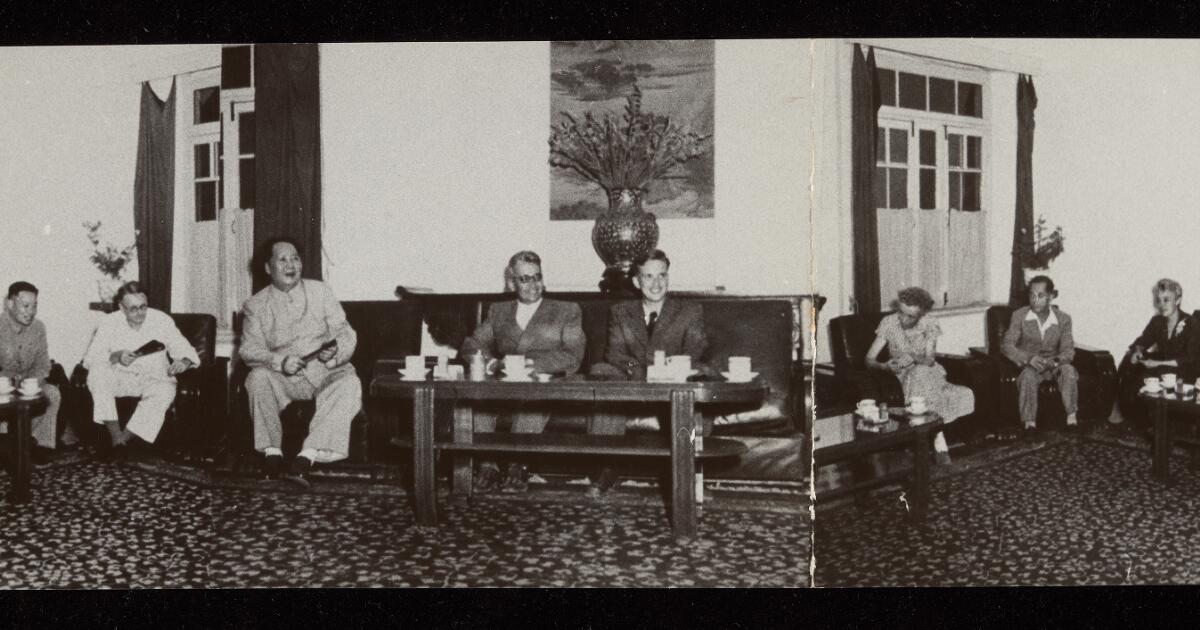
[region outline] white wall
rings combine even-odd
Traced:
[[[0,48],[0,133],[5,145],[0,152],[0,291],[17,279],[29,280],[41,289],[39,317],[47,324],[51,357],[70,371],[81,356],[93,328],[96,314],[88,310],[88,303],[97,300],[96,281],[100,276],[88,259],[91,248],[81,224],[85,220],[102,220],[105,239],[123,245],[133,241],[132,201],[140,96],[140,80],[162,76],[160,63],[176,69],[197,47],[123,47]]]
[[[500,290],[502,267],[513,252],[527,247],[541,253],[551,289],[594,289],[604,267],[590,244],[591,221],[549,221],[549,46],[547,42],[503,43],[436,43],[323,45],[321,49],[324,236],[329,278],[343,299],[388,299],[398,283],[442,291]],[[673,287],[702,289],[722,285],[733,293],[809,293],[809,174],[811,163],[809,113],[812,107],[808,41],[717,41],[715,83],[716,151],[715,218],[660,220],[660,246],[671,255]]]

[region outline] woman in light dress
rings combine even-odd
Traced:
[[[893,372],[901,383],[906,402],[920,396],[925,399],[927,408],[938,414],[947,424],[974,411],[974,394],[969,388],[948,383],[945,369],[936,362],[936,342],[942,332],[936,320],[926,314],[935,304],[928,292],[919,287],[910,287],[900,291],[894,304],[895,312],[884,317],[876,330],[876,336],[866,355],[866,365],[870,368]],[[934,440],[935,455],[939,464],[950,463],[948,447],[943,434],[939,431]],[[890,359],[881,363],[878,358],[886,346]]]

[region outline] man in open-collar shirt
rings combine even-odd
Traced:
[[[95,333],[84,360],[89,371],[87,383],[93,399],[93,422],[107,426],[114,447],[123,447],[135,436],[148,443],[155,442],[176,393],[176,375],[199,365],[200,359],[195,349],[179,330],[170,315],[148,306],[147,295],[138,282],[126,282],[118,291],[116,299],[120,309],[105,316]],[[123,430],[119,427],[115,397],[140,397],[139,405]],[[141,355],[135,352],[150,341],[159,341],[166,349]]]
[[[282,433],[279,413],[293,400],[315,400],[316,410],[301,451],[287,474],[287,479],[306,489],[309,485],[308,475],[314,463],[337,461],[348,457],[351,422],[362,408],[362,385],[350,361],[356,347],[356,334],[347,321],[343,308],[329,287],[320,281],[301,278],[303,266],[297,244],[289,239],[276,239],[267,243],[264,252],[271,252],[264,266],[272,283],[246,301],[240,356],[252,369],[246,381],[254,427],[255,449],[264,453],[264,474],[271,479],[282,472]],[[322,351],[321,346],[331,340],[336,343]]]
[[[45,325],[36,318],[38,304],[38,289],[29,282],[19,281],[10,285],[5,301],[5,313],[0,316],[0,375],[11,379],[15,386],[19,386],[23,379],[36,378],[48,401],[46,412],[32,421],[32,437],[40,449],[54,449],[56,444],[57,417],[62,397],[57,387],[46,383],[51,368]],[[34,450],[35,458],[44,459],[46,455],[45,451]],[[4,424],[0,431],[6,431],[8,426]]]
[[[1020,415],[1025,431],[1036,429],[1039,387],[1042,382],[1056,379],[1067,416],[1068,428],[1077,427],[1078,391],[1078,374],[1072,364],[1074,349],[1071,317],[1051,304],[1057,293],[1053,282],[1048,276],[1040,275],[1030,280],[1029,287],[1029,306],[1018,309],[1014,312],[1002,344],[1002,353],[1022,368],[1017,382]]]

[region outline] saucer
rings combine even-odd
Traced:
[[[12,388],[4,391],[0,391],[0,396],[9,396],[17,392],[17,388]]]
[[[1144,387],[1139,390],[1139,394],[1159,394],[1164,391],[1161,387],[1153,390]]]
[[[411,374],[411,375],[404,370],[398,370],[402,377],[402,380],[407,381],[421,381],[425,380],[425,376],[431,371],[428,367],[422,371],[419,375],[415,374]]]
[[[906,413],[911,416],[922,416],[927,414],[931,411],[927,408],[922,411],[918,412],[910,408],[905,408]]]
[[[506,382],[533,382],[533,378],[528,375],[522,376],[510,376],[506,375],[499,380]]]
[[[728,382],[735,383],[746,383],[751,381],[760,373],[751,371],[753,372],[740,373],[726,372],[721,372]]]
[[[31,393],[19,392],[19,398],[29,400],[38,398],[42,394],[41,389],[36,392]]]

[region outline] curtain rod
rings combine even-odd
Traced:
[[[980,69],[988,71],[1007,72],[1017,74],[1026,74],[1032,76],[1037,76],[1032,72],[1027,69],[1017,70],[1009,68],[1003,68],[934,56],[930,54],[908,50],[899,49],[868,41],[852,40],[845,40],[850,44],[857,44],[893,53],[916,57],[947,64]]]
[[[192,70],[175,73],[151,78],[137,80],[136,82],[139,84],[150,81],[155,81],[167,78],[172,78],[176,77],[213,69],[220,68],[220,64],[199,68]]]

